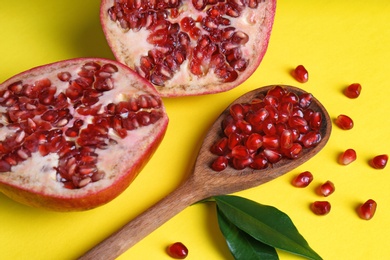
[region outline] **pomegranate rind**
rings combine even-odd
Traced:
[[[78,189],[66,189],[52,174],[44,174],[31,164],[30,158],[24,162],[28,162],[21,168],[12,167],[23,171],[0,172],[0,192],[12,199],[23,204],[34,207],[57,211],[80,211],[92,209],[105,204],[114,199],[126,189],[134,180],[152,156],[162,141],[166,132],[169,120],[162,102],[159,108],[162,115],[158,121],[151,125],[140,127],[127,135],[123,140],[119,142],[117,147],[101,154],[105,155],[99,158],[103,161],[98,163],[98,167],[104,167],[105,173],[103,179],[89,184]],[[158,94],[152,85],[126,66],[118,62],[100,58],[80,58],[62,61],[37,67],[14,76],[0,84],[0,91],[6,89],[11,83],[21,80],[33,81],[59,71],[77,67],[88,62],[95,62],[101,64],[113,64],[119,69],[116,84],[123,84],[124,91],[120,93],[114,89],[114,95],[131,95],[135,92],[151,94],[159,98]],[[34,164],[45,164],[54,157],[45,156],[38,159]]]
[[[245,8],[245,14],[235,20],[230,17],[225,17],[232,20],[231,25],[249,36],[249,40],[242,49],[242,56],[246,58],[248,62],[245,70],[241,72],[237,71],[239,76],[234,80],[230,82],[224,82],[216,76],[213,68],[207,68],[202,76],[196,76],[190,72],[188,59],[181,65],[178,72],[174,72],[174,76],[168,80],[164,82],[164,86],[154,85],[162,97],[194,96],[217,93],[227,91],[238,86],[250,77],[256,70],[260,64],[267,50],[270,38],[274,20],[276,8],[276,0],[266,0],[258,3],[259,7],[256,9]],[[141,56],[146,56],[153,46],[147,42],[148,31],[145,28],[135,32],[131,29],[126,31],[121,28],[118,23],[111,20],[108,11],[114,4],[115,0],[102,0],[100,10],[100,19],[103,31],[109,45],[116,59],[125,64],[136,71],[139,66]],[[179,12],[179,16],[171,21],[179,23],[183,17],[190,17],[196,20],[205,16],[208,6],[200,12],[192,6],[191,1],[184,1]],[[192,47],[196,43],[192,42]]]

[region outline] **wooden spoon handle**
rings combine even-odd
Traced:
[[[171,193],[124,226],[119,230],[94,247],[79,259],[86,260],[96,260],[100,259],[104,260],[115,259],[127,250],[170,219],[190,205],[202,199],[204,199],[202,189],[198,189],[191,179],[189,179]]]

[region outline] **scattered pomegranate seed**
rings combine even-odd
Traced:
[[[311,210],[317,215],[325,215],[329,213],[331,209],[331,204],[327,201],[316,201],[311,204]]]
[[[302,65],[298,65],[292,73],[294,77],[298,82],[303,83],[307,82],[308,80],[308,72],[304,66]]]
[[[356,152],[354,149],[348,149],[342,153],[339,157],[339,163],[342,165],[347,165],[351,163],[356,160],[357,157]]]
[[[377,204],[374,200],[370,199],[363,204],[359,206],[357,210],[358,214],[362,219],[369,220],[373,217],[376,211],[377,205]]]
[[[388,155],[387,154],[383,154],[381,155],[375,156],[370,162],[370,164],[373,168],[378,169],[384,169],[387,163],[388,159]]]
[[[301,188],[306,187],[312,182],[313,178],[313,177],[312,173],[308,171],[305,171],[299,174],[292,180],[292,184],[293,186]]]
[[[182,243],[180,242],[176,242],[168,246],[167,251],[167,252],[172,258],[179,259],[185,259],[188,255],[188,250],[186,246]]]
[[[335,187],[332,181],[326,181],[326,182],[319,186],[318,193],[321,195],[326,197],[330,195],[335,191]]]
[[[350,85],[344,90],[344,94],[349,98],[353,99],[358,98],[361,92],[361,85],[358,83],[354,83]]]
[[[344,130],[348,130],[352,129],[354,125],[353,121],[349,116],[341,114],[335,120],[335,124],[340,128]]]

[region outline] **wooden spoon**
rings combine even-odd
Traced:
[[[210,147],[218,138],[222,120],[229,112],[230,106],[236,103],[243,103],[248,102],[261,93],[266,94],[268,90],[275,86],[268,86],[251,91],[245,94],[233,102],[218,118],[209,130],[204,140],[197,158],[193,172],[179,187],[167,196],[106,239],[86,253],[86,254],[79,259],[114,259],[120,255],[188,206],[199,201],[213,196],[232,193],[254,187],[274,179],[292,170],[307,161],[320,151],[325,145],[330,137],[331,129],[331,122],[328,114],[326,110],[318,100],[314,98],[310,107],[314,110],[322,113],[322,126],[320,130],[322,140],[315,147],[308,149],[304,149],[303,156],[294,160],[284,159],[270,167],[260,170],[247,169],[239,171],[229,167],[221,172],[216,172],[210,169],[210,159],[215,157],[210,151]],[[286,89],[299,95],[306,92],[294,87],[281,85]]]

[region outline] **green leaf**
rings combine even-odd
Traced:
[[[289,217],[284,213],[273,207],[264,205],[258,203],[241,197],[229,195],[214,196],[218,208],[228,220],[238,228],[256,239],[272,247],[278,248],[311,259],[319,260],[322,259],[308,244],[307,242],[299,232]]]
[[[225,238],[230,251],[236,260],[247,260],[249,259],[254,260],[258,259],[277,260],[279,259],[276,250],[272,247],[265,244],[255,239],[246,233],[239,229],[227,219],[221,211],[217,209],[217,213],[219,226]]]

